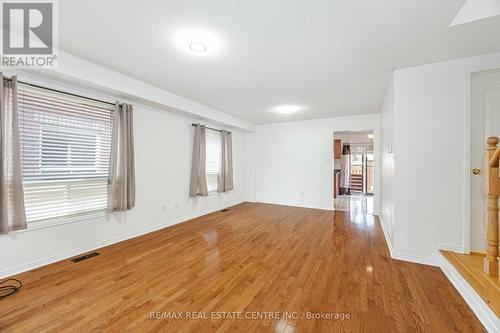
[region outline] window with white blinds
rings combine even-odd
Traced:
[[[220,170],[221,148],[221,132],[209,129],[206,129],[206,174],[208,191],[217,191],[217,183],[218,177]]]
[[[107,204],[108,170],[111,146],[113,111],[113,105],[107,104],[84,98],[19,83],[18,95],[23,181],[27,221],[31,222],[60,217],[84,214],[90,212],[105,209]]]

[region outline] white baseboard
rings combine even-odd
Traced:
[[[500,333],[500,320],[476,292],[453,266],[440,252],[439,254],[439,261],[441,269],[460,294],[489,333],[490,332]]]
[[[422,256],[397,250],[393,250],[391,255],[393,259],[411,262],[414,263],[427,265],[434,266],[439,266],[439,261],[435,258]]]
[[[330,205],[315,205],[305,204],[299,203],[301,204],[296,204],[285,202],[270,201],[262,200],[257,200],[256,203],[272,204],[277,205],[293,207],[308,208],[312,209],[327,210],[333,211],[334,210],[333,203]]]
[[[391,237],[389,235],[386,229],[382,219],[381,216],[378,216],[379,218],[380,225],[384,234],[387,246],[388,246],[391,257],[391,258],[395,257],[393,255],[393,250]]]
[[[392,241],[388,234],[383,222],[381,218],[379,217],[380,224],[383,231],[388,248],[392,259],[406,261],[414,263],[429,265],[434,266],[439,266],[438,261],[434,258],[426,257],[409,253],[395,249],[392,244]]]
[[[189,220],[233,206],[245,202],[241,201],[223,206],[216,209],[212,209],[195,213],[189,216],[175,219],[167,221],[128,233],[113,237],[81,247],[62,252],[58,254],[36,260],[16,266],[5,269],[0,271],[0,279],[12,276],[50,264],[75,256],[123,241],[129,239],[153,232],[176,224],[184,222]]]
[[[439,249],[441,250],[453,252],[458,253],[465,253],[465,249],[461,246],[459,246],[451,244],[442,243],[440,244],[439,245]]]

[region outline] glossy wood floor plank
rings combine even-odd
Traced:
[[[245,203],[234,207],[227,213],[218,212],[101,249],[101,255],[76,264],[66,260],[16,276],[26,284],[20,293],[0,302],[0,332],[345,332],[484,332],[483,328],[461,297],[438,268],[391,260],[379,222],[372,216],[273,205]],[[224,311],[241,313],[243,319],[231,318],[185,319],[189,311],[208,316]],[[308,313],[350,313],[350,319],[340,320],[303,318]],[[151,312],[180,312],[183,318],[151,319]],[[262,317],[264,312],[288,312],[289,316]]]

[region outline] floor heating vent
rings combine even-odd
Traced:
[[[221,210],[219,211],[221,212],[227,212],[231,209],[223,209]]]
[[[100,253],[98,252],[93,252],[86,254],[72,259],[70,260],[74,263],[77,263],[90,258],[100,255]]]

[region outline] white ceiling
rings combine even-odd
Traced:
[[[500,50],[500,18],[496,17],[451,28],[447,27],[463,4],[462,0],[265,0],[239,1],[191,0],[154,1],[114,0],[59,0],[59,20],[60,48],[68,52],[217,109],[257,124],[272,122],[377,112],[382,101],[392,69],[490,52]],[[205,29],[217,35],[226,46],[219,54],[209,57],[194,57],[179,50],[171,39],[176,31],[185,28]],[[307,108],[303,111],[292,115],[274,114],[268,109],[280,104],[300,104]]]
[[[373,140],[369,139],[368,134],[373,134],[373,131],[345,131],[341,132],[334,132],[334,139],[341,139],[343,144],[348,144],[346,143],[355,144],[364,143],[369,144],[373,144]]]
[[[500,0],[466,0],[463,6],[456,16],[450,24],[450,26],[454,26],[468,23],[499,15],[500,15]]]

